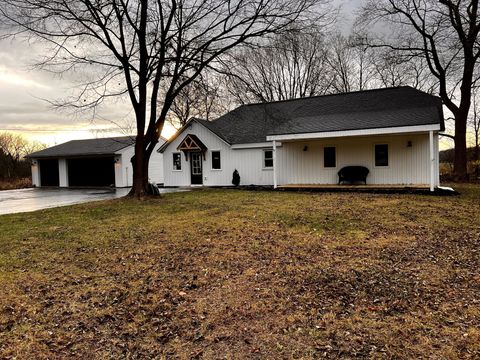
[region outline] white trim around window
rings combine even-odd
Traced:
[[[215,149],[210,151],[210,170],[213,171],[222,171],[222,154],[221,150],[220,150]],[[213,168],[213,154],[214,152],[218,152],[220,156],[220,168]]]
[[[182,163],[182,159],[181,152],[172,152],[172,171],[176,172],[180,172],[183,171]],[[180,168],[178,169],[175,168],[175,155],[179,155],[179,157],[180,163],[179,161]]]
[[[273,170],[273,149],[263,149],[262,160],[262,170]],[[271,161],[272,165],[271,166],[267,166],[265,165],[267,160],[270,161]],[[268,157],[267,159],[266,154],[267,152],[271,152],[271,157]]]
[[[328,145],[323,146],[323,160],[322,158],[323,164],[323,168],[326,169],[336,169],[338,166],[338,148],[336,145],[330,144],[326,144]],[[334,148],[335,150],[335,166],[325,166],[325,149],[327,148]]]
[[[390,154],[391,152],[391,148],[390,143],[386,142],[380,142],[378,143],[374,143],[373,146],[373,164],[374,168],[381,169],[388,169],[390,166],[391,162],[391,158]],[[386,145],[387,147],[387,165],[377,165],[376,162],[376,147],[380,145]]]

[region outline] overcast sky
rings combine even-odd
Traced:
[[[131,107],[124,101],[101,107],[92,122],[92,113],[74,115],[70,113],[54,111],[45,99],[53,101],[60,99],[67,94],[72,87],[72,82],[67,78],[61,78],[55,75],[31,68],[32,61],[40,54],[42,49],[28,43],[17,40],[2,40],[0,44],[0,132],[7,130],[19,132],[29,138],[41,141],[49,145],[53,145],[74,139],[123,135],[116,124],[132,119]],[[334,0],[335,5],[340,5],[342,9],[338,27],[347,32],[353,20],[353,12],[364,0]],[[167,126],[163,135],[168,137],[174,130]]]

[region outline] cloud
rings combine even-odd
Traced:
[[[124,132],[116,126],[128,123],[132,118],[131,107],[127,99],[118,99],[101,105],[96,111],[76,112],[67,109],[63,111],[54,110],[47,100],[52,101],[60,100],[74,93],[75,85],[74,79],[79,74],[67,74],[59,75],[36,69],[31,65],[42,56],[42,49],[38,44],[17,40],[0,40],[0,131],[15,129],[27,137],[40,140],[49,144],[58,143],[60,139],[66,140],[93,137],[99,134],[108,135],[120,135]],[[99,132],[99,130],[112,129],[108,132]]]

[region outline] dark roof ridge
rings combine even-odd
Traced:
[[[267,105],[271,104],[287,102],[312,99],[337,96],[371,92],[378,92],[388,90],[407,88],[417,91],[436,98],[440,98],[438,96],[434,95],[428,93],[408,85],[404,85],[400,86],[397,86],[380,88],[359,90],[347,92],[343,92],[328,94],[318,95],[289,99],[279,100],[267,102],[259,102],[239,105],[235,110],[245,106]]]

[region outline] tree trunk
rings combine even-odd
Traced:
[[[146,156],[145,147],[145,139],[144,135],[139,135],[136,137],[135,150],[135,155],[131,158],[133,170],[133,183],[132,188],[129,195],[137,198],[141,198],[147,194],[148,176],[148,167],[149,157]],[[147,164],[145,167],[145,163]]]
[[[158,141],[152,141],[147,145],[146,136],[137,136],[135,147],[135,155],[131,158],[133,169],[133,185],[131,190],[129,196],[140,198],[148,195],[149,169],[149,164],[151,155]]]
[[[455,136],[454,140],[455,146],[454,169],[454,173],[455,179],[459,181],[463,181],[467,180],[467,155],[466,132],[466,126],[467,122],[468,112],[459,111],[455,116]]]

